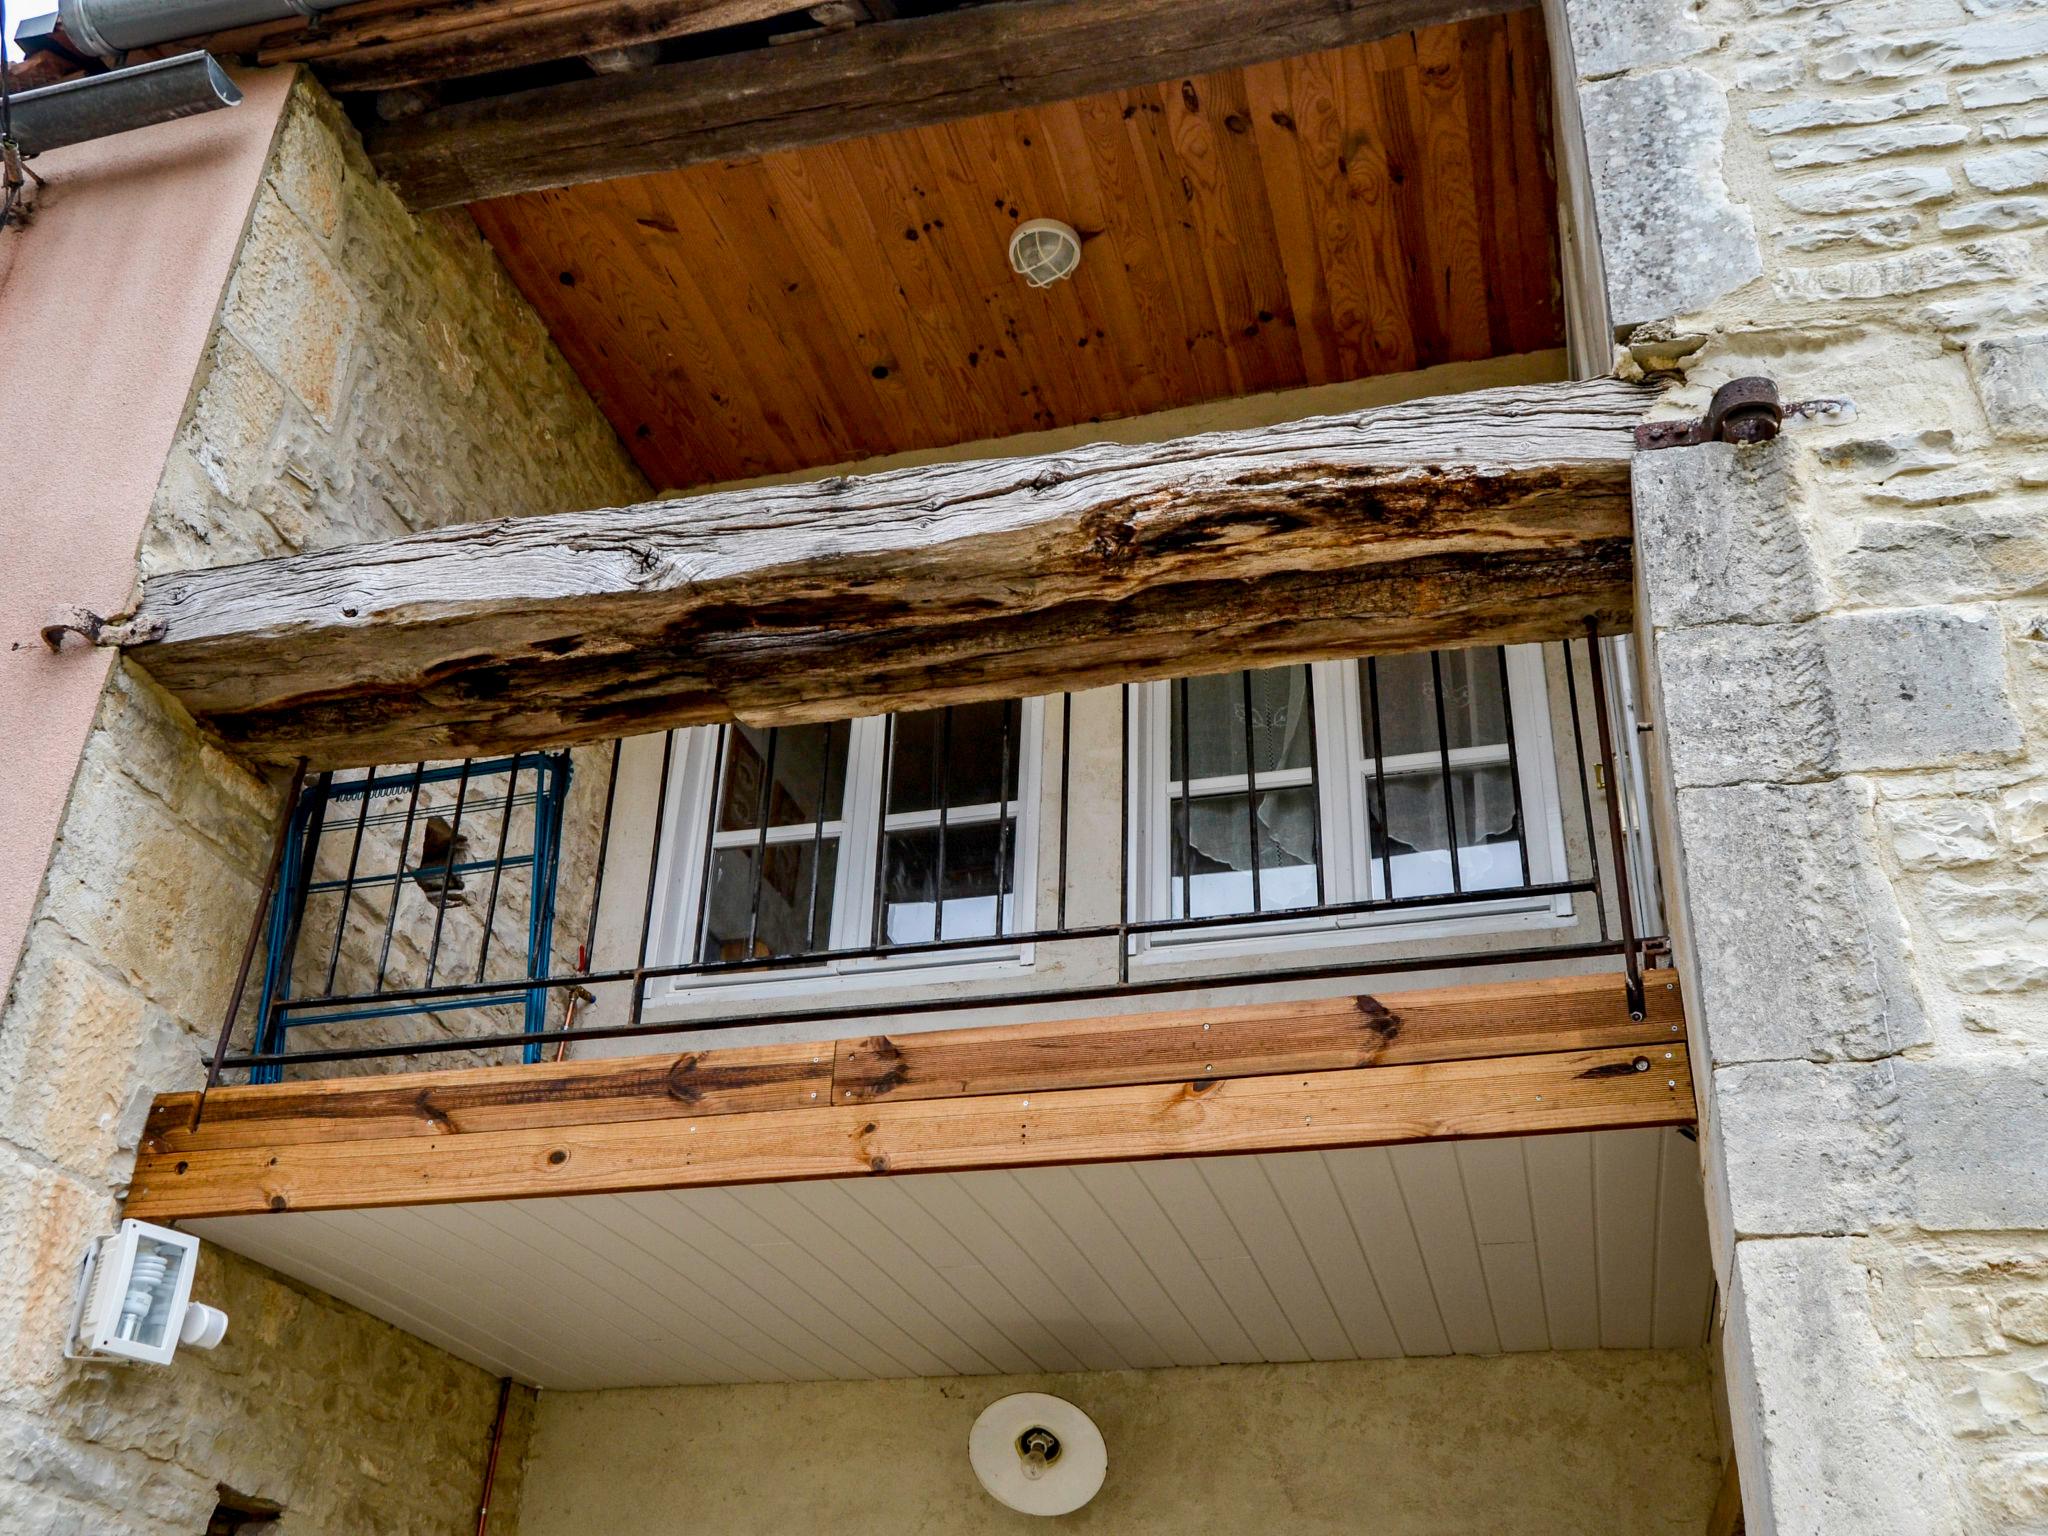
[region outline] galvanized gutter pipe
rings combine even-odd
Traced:
[[[12,98],[13,132],[24,154],[32,155],[150,125],[239,104],[243,93],[208,53],[194,52],[19,93]],[[83,622],[60,623],[58,628],[84,630]]]
[[[72,45],[114,62],[126,51],[246,26],[284,20],[296,16],[308,19],[339,6],[347,0],[59,0],[62,28]]]

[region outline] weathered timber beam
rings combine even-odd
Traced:
[[[809,0],[424,0],[362,0],[309,19],[296,18],[197,36],[150,51],[166,54],[198,48],[267,65],[301,62],[315,66],[323,84],[341,92],[386,89],[512,69],[760,21],[809,9]]]
[[[605,510],[459,525],[387,542],[147,580],[127,653],[229,743],[255,756],[345,766],[564,744],[734,718],[784,724],[1372,651],[1529,641],[1630,623],[1630,430],[1654,392],[1609,380],[1484,391],[1264,429],[1137,446],[1098,445],[1050,457],[958,463]]]
[[[1645,1018],[1631,1020],[1625,983],[1618,974],[1577,975],[1278,1003],[1240,1004],[798,1044],[719,1048],[684,1053],[215,1088],[195,1126],[196,1093],[163,1094],[151,1108],[144,1149],[176,1158],[228,1148],[417,1136],[438,1137],[632,1120],[677,1119],[827,1105],[1227,1078],[1639,1045],[1656,1061],[1683,1035],[1683,1008],[1673,971],[1649,976]]]
[[[1630,621],[1629,431],[1650,392],[1611,381],[1487,391],[1259,430],[1141,446],[1100,445],[1053,457],[961,463],[608,510],[454,526],[400,540],[147,580],[130,634],[129,655],[228,742],[254,755],[344,766],[563,744],[733,718],[783,724],[1371,651],[1534,640],[1577,632],[1589,616],[1611,631]]]
[[[1062,100],[1373,40],[1414,29],[1522,8],[1522,0],[1013,0],[855,28],[781,46],[553,85],[447,106],[370,131],[370,158],[410,205],[422,209],[841,140]]]
[[[228,1148],[190,1153],[144,1152],[137,1165],[125,1214],[152,1221],[830,1178],[1362,1146],[1426,1140],[1691,1124],[1695,1113],[1685,1047],[1658,1048],[1653,1071],[1643,1046],[1413,1065],[1015,1094],[1003,1094],[425,1136]]]

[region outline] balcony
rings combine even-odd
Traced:
[[[1628,708],[1608,641],[1574,640],[1314,663],[813,726],[695,728],[572,751],[319,774],[300,786],[252,949],[250,997],[236,1007],[208,1091],[160,1101],[130,1208],[140,1215],[205,1216],[896,1171],[1316,1147],[1690,1121],[1680,998],[1663,956]]]

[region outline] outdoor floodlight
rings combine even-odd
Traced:
[[[220,1343],[229,1320],[222,1310],[189,1300],[200,1244],[197,1237],[130,1219],[123,1221],[113,1235],[95,1240],[83,1256],[65,1355],[73,1359],[115,1359],[157,1364],[168,1364],[180,1342],[209,1350]]]

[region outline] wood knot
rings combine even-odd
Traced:
[[[692,1054],[678,1057],[668,1070],[666,1084],[666,1094],[672,1099],[683,1104],[697,1104],[704,1094],[694,1079],[700,1058]]]
[[[878,1174],[886,1172],[889,1166],[886,1156],[877,1154],[870,1157],[868,1164],[870,1171]]]
[[[569,1154],[565,1150],[557,1148],[548,1154],[547,1161],[551,1166],[559,1166],[567,1162]]]
[[[454,1122],[438,1107],[434,1089],[421,1089],[414,1097],[414,1107],[419,1116],[439,1131],[453,1133],[456,1129]]]
[[[1361,995],[1354,999],[1354,1005],[1365,1027],[1377,1035],[1382,1048],[1397,1038],[1403,1027],[1400,1015],[1389,1009],[1373,996]]]
[[[1632,1076],[1647,1071],[1650,1065],[1648,1057],[1636,1056],[1632,1060],[1606,1063],[1586,1069],[1577,1075],[1580,1080],[1598,1080]]]
[[[285,1211],[288,1207],[288,1198],[281,1193],[274,1193],[268,1197],[268,1207],[273,1211]]]

